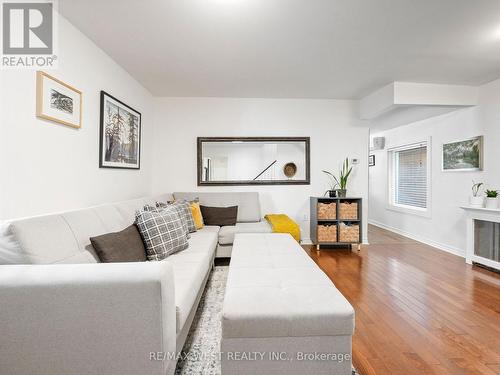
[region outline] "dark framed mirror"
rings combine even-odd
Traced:
[[[198,137],[197,142],[197,166],[198,186],[245,185],[301,185],[310,184],[310,137]]]

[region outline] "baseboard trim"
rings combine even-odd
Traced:
[[[434,241],[425,237],[408,232],[404,231],[398,229],[384,224],[373,220],[368,220],[369,224],[395,233],[425,244],[433,247],[439,250],[447,252],[465,259],[465,250]]]

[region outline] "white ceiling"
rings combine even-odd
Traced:
[[[156,96],[181,96],[323,98],[359,98],[392,81],[405,81],[462,84],[481,84],[500,77],[500,0],[140,0],[60,0],[59,7],[62,14],[87,35]]]

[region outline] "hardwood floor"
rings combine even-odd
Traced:
[[[305,246],[307,252],[325,272],[354,307],[356,314],[356,326],[353,341],[353,363],[361,375],[414,374],[500,374],[500,275],[475,266],[466,265],[464,259],[370,225],[369,232],[370,246],[364,246],[360,252],[344,250],[323,250],[318,254],[312,246]]]

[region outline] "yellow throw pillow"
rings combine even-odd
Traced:
[[[204,223],[199,202],[191,202],[190,205],[192,214],[197,231],[198,230],[202,229],[204,227]]]

